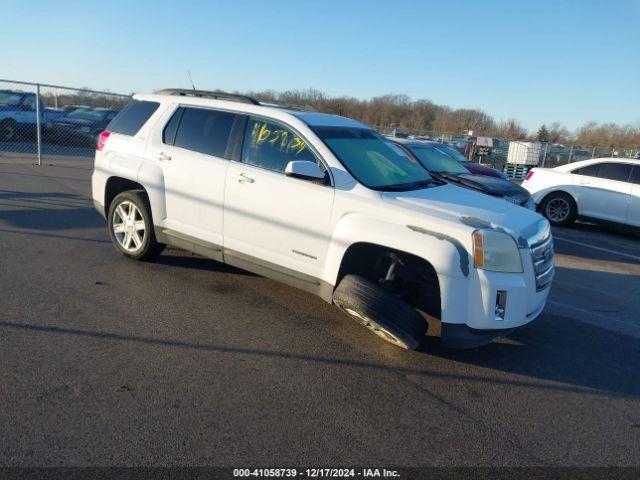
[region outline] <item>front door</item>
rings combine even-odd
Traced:
[[[276,122],[259,118],[249,117],[245,131],[241,161],[232,161],[228,168],[225,193],[224,234],[225,260],[231,262],[235,254],[250,259],[258,259],[268,268],[281,271],[298,272],[317,278],[321,277],[328,245],[334,190],[332,186],[287,176],[283,173],[288,162],[294,160],[320,161],[302,138],[292,130]]]
[[[578,174],[574,175],[574,190],[577,195],[580,215],[621,223],[625,222],[631,186],[628,180],[632,169],[629,164],[614,162],[605,162],[600,164],[596,172],[591,175]]]

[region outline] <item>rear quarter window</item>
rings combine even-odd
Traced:
[[[159,103],[155,102],[133,100],[123,108],[107,126],[107,130],[111,132],[131,136],[135,135],[155,112],[159,108]]]
[[[573,170],[572,174],[576,174],[586,176],[597,177],[599,168],[600,168],[600,164],[594,164],[587,166]]]

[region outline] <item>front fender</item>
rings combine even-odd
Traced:
[[[562,184],[548,187],[540,190],[532,194],[536,205],[541,205],[541,204],[545,197],[552,193],[556,192],[560,192],[565,193],[571,196],[577,205],[578,203],[574,189],[572,184]]]
[[[434,268],[438,276],[457,277],[465,277],[469,276],[470,257],[466,248],[459,240],[435,228],[431,231],[425,227],[416,225],[395,223],[391,221],[371,218],[361,214],[350,214],[341,218],[336,224],[328,252],[325,273],[325,280],[332,285],[336,284],[342,260],[348,248],[357,243],[370,243],[398,250],[415,255],[428,261]]]

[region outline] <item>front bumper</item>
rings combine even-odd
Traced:
[[[536,282],[536,272],[531,249],[521,249],[524,273],[503,273],[472,269],[467,278],[440,277],[441,297],[441,339],[443,345],[460,348],[469,348],[488,344],[531,322],[541,314],[545,306],[553,276],[553,266],[547,283],[543,285]],[[506,297],[503,316],[497,315],[497,301],[499,295]]]

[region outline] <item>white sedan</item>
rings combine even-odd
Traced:
[[[640,160],[619,158],[598,158],[568,164],[551,169],[535,168],[528,173],[522,185],[531,193],[538,208],[552,225],[563,226],[570,224],[578,217],[612,222],[640,227]]]

